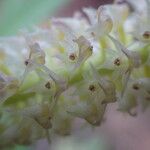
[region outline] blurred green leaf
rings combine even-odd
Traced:
[[[6,102],[3,104],[7,106],[13,104],[14,106],[17,102],[21,101],[25,101],[29,99],[30,98],[34,97],[35,95],[35,94],[33,91],[32,93],[28,93],[16,94],[8,98]]]
[[[0,35],[8,35],[16,33],[18,30],[19,29],[25,27],[29,27],[34,23],[39,23],[55,11],[62,5],[66,2],[70,0],[3,0],[1,1],[0,2]]]

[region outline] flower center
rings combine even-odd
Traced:
[[[89,49],[92,53],[93,51],[93,46],[90,46]]]
[[[45,85],[46,88],[49,89],[51,88],[51,86],[50,82],[47,82]]]
[[[117,66],[120,66],[120,62],[121,63],[119,58],[117,58],[114,60],[114,64]]]
[[[69,59],[73,61],[76,59],[76,54],[72,53],[69,55]]]
[[[26,61],[24,62],[26,66],[30,63],[29,62],[28,60],[24,60]]]
[[[95,33],[93,32],[91,32],[91,34],[94,38],[95,37]]]
[[[89,85],[89,88],[88,89],[93,92],[97,89],[96,88],[94,85]]]
[[[132,88],[135,90],[139,90],[139,86],[137,84],[133,84]]]

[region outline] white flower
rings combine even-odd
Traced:
[[[27,108],[22,109],[22,110],[17,112],[20,116],[24,117],[28,117],[30,120],[30,118],[32,119],[45,129],[50,129],[52,126],[51,121],[53,114],[52,110],[51,109],[49,104],[47,103],[42,103],[44,104],[40,104],[33,106],[31,106]]]
[[[120,97],[119,105],[119,109],[123,111],[127,111],[130,115],[136,115],[138,111],[137,105],[141,111],[143,111],[149,106],[150,102],[149,99],[150,101],[150,90],[149,92],[150,86],[150,82],[149,78],[139,78],[141,79],[134,80],[130,80],[129,84],[128,84],[125,92],[123,97]]]
[[[141,111],[144,111],[147,107],[148,109],[148,107],[150,103],[150,79],[148,78],[142,78],[138,79],[133,85],[134,90],[135,88],[136,95],[139,105],[140,108],[141,106]]]
[[[145,42],[149,42],[150,40],[150,20],[149,22],[150,16],[149,18],[150,10],[150,1],[148,0],[144,0],[146,1],[133,2],[135,1],[127,1],[133,6],[131,7],[135,8],[135,12],[131,15],[128,18],[125,25],[126,25],[126,31],[132,34],[134,38],[139,40],[140,41]],[[136,6],[141,6],[139,8]],[[140,2],[140,5],[139,4]]]
[[[97,126],[100,125],[105,111],[106,106],[106,102],[107,103],[114,101],[112,91],[115,89],[113,89],[107,93],[106,94],[110,93],[106,97],[105,92],[104,92],[107,85],[107,89],[108,91],[109,86],[107,81],[105,81],[105,85],[101,87],[99,83],[99,79],[95,78],[93,69],[89,75],[85,74],[83,76],[84,78],[85,79],[76,85],[73,93],[70,98],[70,101],[68,107],[68,112],[74,116],[78,117],[83,118],[88,122],[93,125]],[[110,100],[110,95],[112,96]],[[103,88],[104,86],[104,90]]]
[[[66,32],[64,36],[64,41],[61,41],[59,42],[63,50],[64,51],[57,54],[56,53],[56,58],[60,59],[60,60],[64,65],[64,67],[66,67],[68,71],[69,72],[80,67],[92,54],[93,52],[93,48],[91,44],[84,36],[80,36],[78,37],[69,35],[69,37],[68,37],[67,33],[70,31],[66,31]],[[69,40],[67,39],[69,38]],[[66,42],[67,40],[67,44]]]
[[[102,77],[101,78],[99,74],[92,64],[91,63],[90,67],[91,65],[91,69],[93,73],[93,76],[98,83],[100,87],[103,91],[105,96],[104,100],[102,101],[103,105],[104,103],[108,103],[115,102],[116,100],[116,91],[115,84],[109,79]]]
[[[123,95],[127,85],[129,79],[132,71],[133,71],[134,68],[139,68],[141,64],[141,59],[140,52],[136,51],[131,51],[129,50],[125,47],[117,40],[111,36],[108,37],[113,41],[113,42],[117,50],[121,52],[128,58],[128,62],[129,64],[127,69],[125,73],[122,78],[123,83],[123,87],[122,94]]]
[[[97,22],[95,24],[92,22],[91,21],[92,25],[88,30],[88,32],[90,32],[92,36],[93,36],[97,39],[99,39],[103,36],[109,33],[110,32],[111,32],[113,24],[111,17],[109,16],[106,9],[104,8],[106,7],[100,6],[98,9],[97,15],[98,14],[97,18]],[[85,8],[84,10],[86,14],[87,13],[88,16],[89,14],[89,13]],[[91,16],[88,17],[91,18]]]
[[[79,38],[75,39],[74,38],[74,43],[75,41],[78,45],[79,50],[78,55],[78,59],[76,65],[76,67],[78,67],[83,63],[91,56],[93,52],[93,48],[90,43],[84,36],[80,36]]]

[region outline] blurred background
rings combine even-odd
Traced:
[[[56,12],[55,16],[61,17],[72,16],[75,11],[81,11],[83,7],[91,7],[98,8],[100,5],[112,3],[114,1],[112,0],[71,0],[63,7],[62,7]]]
[[[65,17],[72,16],[75,11],[80,11],[82,7],[92,7],[96,8],[100,5],[105,3],[110,3],[113,1],[111,0],[29,0],[31,1],[25,0],[0,0],[0,36],[5,36],[14,34],[19,30],[17,29],[31,27],[33,23],[34,24],[40,23],[47,18],[51,16],[60,17]]]
[[[99,149],[106,150],[150,150],[150,121],[149,117],[150,115],[150,111],[147,110],[146,112],[142,113],[135,117],[130,116],[117,111],[117,104],[110,104],[107,109],[105,116],[104,121],[100,127],[93,129],[90,125],[76,131],[73,131],[73,135],[69,137],[59,137],[51,146],[51,150],[72,150],[76,149],[87,150],[101,150]],[[98,8],[99,5],[108,3],[112,3],[112,0],[29,0],[0,0],[0,36],[6,36],[16,34],[19,28],[31,26],[34,23],[40,23],[48,17],[52,16],[59,17],[68,17],[72,16],[75,11],[79,11],[83,7],[91,7]],[[39,150],[48,150],[48,145],[46,140],[40,140],[35,146],[34,144],[34,149]],[[54,145],[57,146],[57,148],[54,148]],[[18,146],[18,150],[21,148]]]

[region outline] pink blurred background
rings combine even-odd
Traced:
[[[112,2],[114,1],[112,0],[70,0],[70,2],[68,2],[65,6],[60,8],[60,9],[56,14],[55,16],[62,17],[72,16],[75,11],[81,11],[82,7],[90,7],[99,8],[97,7],[103,4],[113,3]]]

